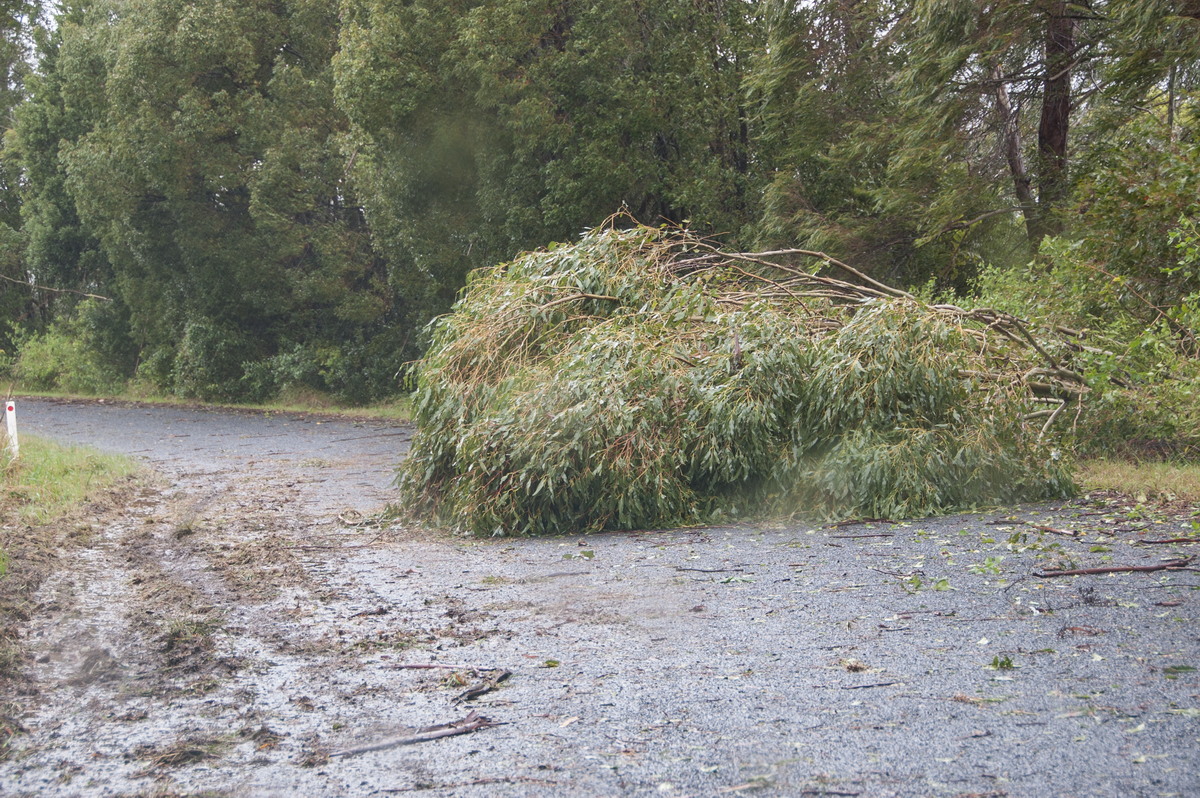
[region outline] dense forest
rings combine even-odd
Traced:
[[[1038,323],[1086,332],[1090,383],[1120,388],[1105,395],[1117,438],[1178,441],[1194,396],[1200,301],[1200,3],[1195,0],[492,0],[74,0],[50,6],[24,0],[1,0],[4,144],[0,188],[0,365],[25,387],[99,392],[128,388],[213,400],[255,400],[304,389],[359,403],[397,394],[411,361],[428,346],[428,321],[449,309],[473,272],[556,242],[571,242],[618,210],[647,225],[684,226],[732,251],[798,247],[827,252],[868,276],[925,297],[988,303]],[[1134,388],[1154,385],[1152,403]]]

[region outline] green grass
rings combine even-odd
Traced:
[[[1150,462],[1133,462],[1103,459],[1089,459],[1078,463],[1077,480],[1084,491],[1101,490],[1114,490],[1128,495],[1147,499],[1176,500],[1188,502],[1200,502],[1200,463]]]
[[[20,457],[16,462],[9,462],[7,452],[0,456],[4,465],[0,509],[4,518],[14,518],[26,524],[45,524],[63,515],[86,500],[93,493],[137,472],[137,464],[128,457],[101,453],[87,448],[63,446],[34,436],[22,435]]]

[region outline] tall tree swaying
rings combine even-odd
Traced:
[[[905,91],[908,124],[925,136],[946,130],[946,126],[971,127],[996,142],[1003,155],[1011,194],[1023,220],[1027,237],[1034,249],[1045,236],[1062,234],[1071,186],[1070,167],[1075,125],[1082,114],[1115,101],[1138,103],[1183,67],[1193,66],[1200,55],[1200,7],[1192,0],[1004,0],[982,4],[967,0],[914,0],[909,18],[901,30],[908,62],[898,76]]]
[[[107,369],[180,394],[229,398],[267,395],[292,385],[366,398],[399,389],[395,377],[420,350],[423,322],[448,309],[472,270],[575,235],[622,208],[646,223],[681,223],[722,235],[724,246],[801,246],[828,251],[887,281],[970,291],[981,268],[1028,263],[1042,242],[1059,235],[1084,239],[1076,251],[1140,280],[1138,290],[1154,301],[1175,302],[1177,219],[1188,215],[1189,111],[1200,60],[1200,9],[1194,0],[612,0],[461,0],[382,3],[369,0],[75,0],[62,7],[31,77],[11,58],[6,102],[17,104],[0,211],[6,269],[43,287],[105,294],[114,301],[77,307],[73,294],[33,292],[41,312],[30,316],[30,294],[5,293],[6,314],[37,330],[68,315]],[[1138,222],[1134,244],[1105,235],[1115,214]],[[1140,209],[1112,201],[1113,186],[1132,186]],[[28,4],[5,0],[6,20],[25,19]],[[25,43],[10,23],[6,41]]]
[[[740,88],[754,31],[745,3],[675,1],[587,3],[570,0],[418,0],[404,5],[342,0],[342,49],[335,61],[339,104],[355,124],[357,144],[355,168],[377,243],[405,282],[405,292],[423,296],[431,313],[445,310],[472,267],[490,264],[553,240],[569,240],[623,206],[647,222],[688,220],[706,230],[737,234],[747,225],[751,156]]]
[[[800,242],[838,252],[866,270],[909,284],[934,277],[944,286],[968,291],[976,269],[985,262],[1021,262],[1033,254],[1044,237],[1066,232],[1073,181],[1072,164],[1102,136],[1115,130],[1168,86],[1176,99],[1194,80],[1200,45],[1195,3],[1188,0],[1089,0],[996,0],[819,0],[803,3],[766,0],[767,47],[757,55],[748,83],[756,107],[757,155],[768,172],[761,228],[765,243]],[[1089,140],[1080,145],[1079,126],[1086,117]]]
[[[362,214],[346,181],[342,149],[347,121],[333,106],[330,61],[336,42],[336,13],[330,3],[314,1],[231,3],[220,0],[102,0],[61,21],[61,44],[46,67],[46,93],[27,116],[30,163],[49,152],[56,153],[46,171],[61,180],[71,200],[39,206],[29,225],[52,229],[45,216],[74,210],[111,265],[113,282],[106,287],[127,309],[140,377],[179,394],[211,398],[263,395],[290,383],[334,390],[359,399],[390,392],[399,357],[387,324],[398,309],[381,261],[372,251]],[[69,129],[78,108],[69,98],[86,98],[96,109]],[[86,253],[81,249],[66,269],[86,270]]]
[[[22,255],[23,243],[20,215],[21,204],[20,165],[9,145],[14,114],[25,96],[25,84],[29,75],[29,47],[31,31],[40,13],[39,4],[28,0],[0,0],[0,365],[10,356],[13,346],[10,327],[2,321],[17,321],[28,315],[30,295],[27,272]]]

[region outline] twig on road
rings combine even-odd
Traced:
[[[436,663],[413,663],[409,664],[395,664],[390,667],[397,669],[440,669],[461,671],[465,671],[475,673],[495,671],[501,669],[495,668],[465,665],[456,665]]]
[[[385,536],[380,534],[364,544],[330,544],[326,545],[314,544],[310,544],[281,547],[292,550],[343,550],[367,548],[371,547]]]
[[[1200,538],[1192,537],[1177,537],[1175,538],[1148,540],[1137,540],[1133,542],[1136,544],[1179,544],[1200,543]]]
[[[462,719],[448,723],[427,727],[410,736],[391,739],[382,742],[331,753],[329,757],[345,757],[388,749],[394,747],[430,741],[436,739],[468,733],[500,724],[478,714],[474,710]]]
[[[1068,570],[1035,571],[1033,575],[1042,578],[1081,575],[1095,575],[1125,572],[1152,572],[1164,570],[1197,570],[1188,567],[1195,557],[1189,557],[1154,565],[1136,566],[1107,566]]]
[[[1076,531],[1056,529],[1052,527],[1025,522],[1029,526],[1038,531],[1054,534],[1074,537],[1078,537],[1081,533]]]
[[[557,781],[524,777],[484,777],[465,782],[442,784],[420,784],[412,787],[384,789],[380,792],[387,793],[418,792],[428,790],[440,790],[471,786],[478,786],[496,784],[525,784],[558,785]]]
[[[828,528],[839,528],[863,524],[876,523],[884,523],[893,524],[898,523],[891,519],[885,518],[866,518],[862,519],[850,519],[830,524]]]

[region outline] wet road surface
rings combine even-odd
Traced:
[[[133,501],[43,589],[44,614],[29,627],[43,693],[28,717],[29,735],[0,770],[0,792],[13,795],[450,796],[1188,796],[1200,794],[1199,574],[1184,568],[1053,578],[1052,569],[1178,563],[1198,546],[1144,543],[1200,534],[1196,507],[1141,507],[1111,499],[1009,508],[936,519],[823,526],[787,524],[479,541],[370,517],[392,498],[390,478],[409,431],[395,425],[211,412],[22,402],[23,430],[144,457],[169,483]],[[471,716],[499,724],[422,742],[362,751]]]

